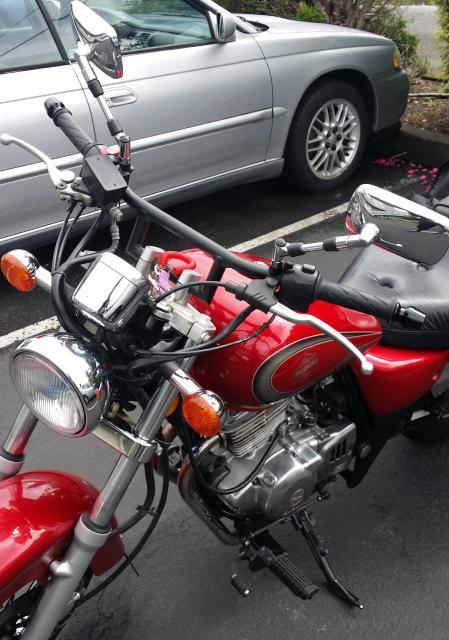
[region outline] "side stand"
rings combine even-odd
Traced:
[[[326,557],[328,552],[323,539],[321,535],[312,521],[311,516],[308,511],[304,510],[295,515],[291,516],[291,520],[294,528],[302,533],[318,565],[325,577],[329,588],[332,593],[352,605],[362,609],[363,607],[358,597],[349,591],[338,579],[335,575]]]

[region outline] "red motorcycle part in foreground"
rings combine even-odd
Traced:
[[[74,475],[52,471],[33,471],[9,478],[0,483],[0,604],[4,602],[22,587],[34,581],[44,584],[49,574],[49,564],[60,557],[71,539],[75,525],[81,514],[90,510],[98,495],[98,491],[86,481]],[[124,556],[124,548],[120,536],[114,536],[96,554],[90,566],[95,575],[101,575],[114,566]]]

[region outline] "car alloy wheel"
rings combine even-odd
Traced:
[[[329,101],[322,105],[313,118],[308,131],[306,141],[306,150],[308,166],[313,174],[318,178],[322,180],[334,179],[340,176],[352,162],[360,144],[361,136],[361,125],[358,113],[354,106],[347,100],[339,98]]]

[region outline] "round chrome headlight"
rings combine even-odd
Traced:
[[[110,390],[106,364],[98,351],[72,335],[62,333],[51,335],[43,335],[25,340],[16,350],[12,356],[10,366],[12,380],[22,400],[35,416],[55,431],[63,435],[79,437],[87,433],[96,426],[103,416],[110,400]]]

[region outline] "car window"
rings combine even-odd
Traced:
[[[94,10],[111,24],[119,35],[122,52],[139,51],[155,48],[176,46],[208,42],[213,38],[207,14],[186,0],[85,0],[85,4]],[[69,13],[69,7],[63,8],[63,1],[60,0],[61,8],[60,15],[52,17],[64,44],[69,53],[75,46],[75,36]]]
[[[0,7],[0,72],[22,69],[61,61],[61,56],[51,34],[37,5],[35,0],[1,0]]]

